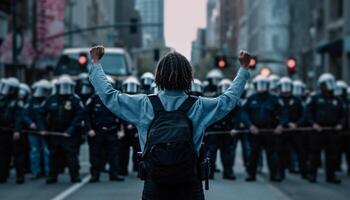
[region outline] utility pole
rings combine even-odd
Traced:
[[[75,4],[76,3],[72,1],[74,0],[70,0],[68,1],[69,13],[68,19],[69,25],[69,31],[72,31],[73,29],[73,7]],[[68,43],[71,47],[72,46],[73,40],[73,35],[69,35],[68,39]]]
[[[12,27],[13,31],[12,38],[12,62],[14,65],[17,64],[17,21],[16,23],[17,19],[16,10],[17,4],[16,0],[12,0]]]

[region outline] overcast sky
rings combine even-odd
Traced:
[[[191,43],[196,37],[196,32],[197,28],[201,27],[205,27],[206,17],[206,0],[165,0],[165,35],[166,45],[174,48],[179,52],[185,55],[189,60],[191,53]]]

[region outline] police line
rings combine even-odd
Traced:
[[[66,137],[64,133],[63,132],[43,131],[39,131],[22,129],[18,132],[25,133],[29,133],[34,134],[43,135],[61,136]],[[310,127],[304,127],[302,128],[296,128],[292,129],[288,128],[289,129],[283,129],[282,133],[287,132],[287,133],[302,132],[310,133],[313,131],[318,131],[314,128]],[[222,135],[231,134],[231,130],[229,131],[211,131],[205,132],[205,135]],[[276,129],[258,129],[258,133],[256,134],[269,134],[273,133]],[[251,133],[251,131],[249,130],[235,130],[233,134],[244,134]],[[322,127],[320,132],[325,131],[337,131],[342,132],[332,127]],[[10,128],[0,127],[0,130],[16,132],[17,130]],[[348,133],[341,133],[344,134],[350,134]]]
[[[298,132],[303,132],[310,133],[313,131],[318,131],[314,128],[310,127],[301,127],[303,128],[298,128],[290,129],[292,128],[283,129],[282,133],[283,132],[291,133]],[[231,130],[229,131],[211,131],[205,132],[205,135],[220,135],[231,134]],[[275,129],[258,129],[258,133],[256,134],[267,134],[274,133]],[[232,134],[240,134],[251,133],[251,131],[249,130],[234,130],[234,133]],[[340,131],[338,130],[337,130],[333,127],[322,127],[320,132],[325,131]]]
[[[0,130],[7,131],[15,132],[28,133],[41,135],[45,136],[43,135],[61,136],[66,137],[64,133],[62,132],[45,131],[41,131],[29,130],[22,129],[19,131],[12,128],[0,127]]]

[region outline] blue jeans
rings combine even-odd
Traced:
[[[42,174],[42,167],[41,163],[42,157],[44,162],[43,164],[45,175],[48,175],[49,171],[49,151],[48,147],[47,142],[44,137],[43,137],[39,135],[29,134],[30,151],[31,169],[31,170],[34,175],[38,175]]]

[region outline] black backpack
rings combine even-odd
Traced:
[[[193,128],[192,121],[188,118],[187,113],[197,99],[196,97],[189,96],[177,110],[173,111],[165,111],[163,106],[158,96],[156,95],[150,95],[149,98],[152,104],[155,116],[148,130],[147,140],[142,158],[146,174],[146,178],[151,180],[156,183],[163,184],[176,184],[188,182],[198,179],[198,157],[193,144]]]

